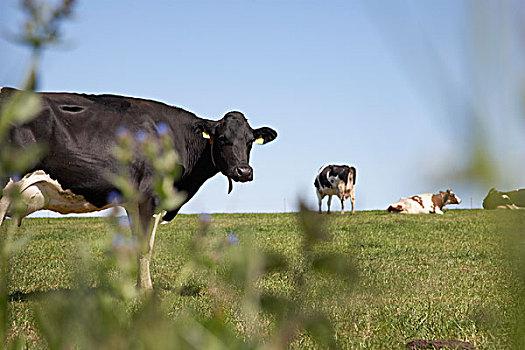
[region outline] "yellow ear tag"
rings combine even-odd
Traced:
[[[202,134],[203,138],[208,139],[210,139],[211,138],[209,134],[207,132],[203,131]]]
[[[264,139],[261,137],[257,138],[254,142],[254,143],[259,144],[264,144]]]

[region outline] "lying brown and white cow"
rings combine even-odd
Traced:
[[[387,212],[392,213],[417,214],[428,214],[430,213],[443,214],[442,208],[448,204],[461,204],[461,199],[454,194],[451,189],[435,194],[431,194],[431,193],[416,195],[406,198],[402,198],[398,201],[392,204],[387,208]]]
[[[483,209],[525,209],[525,189],[520,189],[507,192],[502,192],[493,188],[489,190],[487,195],[483,201]]]
[[[321,213],[322,200],[325,196],[329,196],[327,205],[328,207],[327,213],[330,213],[330,210],[332,195],[336,195],[341,200],[341,214],[344,214],[345,201],[349,196],[351,200],[352,210],[351,214],[354,214],[355,198],[356,169],[354,167],[347,165],[325,165],[319,169],[318,173],[315,179],[314,184],[318,198],[319,213]]]

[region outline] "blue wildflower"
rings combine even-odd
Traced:
[[[132,250],[136,248],[136,239],[132,237],[127,237],[119,233],[116,233],[113,238],[112,245],[114,249],[119,249]]]
[[[135,133],[135,137],[136,141],[141,142],[142,142],[146,141],[147,137],[147,135],[144,131],[140,130]]]
[[[118,126],[115,132],[116,136],[120,139],[122,139],[128,136],[128,132],[127,128],[121,125],[119,126]]]
[[[157,124],[157,131],[159,135],[166,135],[168,132],[168,127],[166,123],[160,122],[162,123]]]
[[[107,200],[108,203],[113,204],[120,204],[122,200],[122,196],[121,196],[120,192],[116,191],[111,191],[107,196],[106,200]]]
[[[207,214],[201,214],[199,217],[201,221],[206,222],[212,221],[211,220],[211,215]]]
[[[17,182],[21,180],[21,175],[19,173],[15,173],[11,175],[10,178],[11,178],[13,182]]]
[[[239,238],[237,234],[235,232],[231,231],[227,233],[227,242],[233,245],[238,244],[239,242]]]
[[[112,242],[112,246],[115,248],[123,246],[125,243],[126,238],[122,235],[117,233],[117,234],[114,235]]]
[[[127,216],[121,216],[118,218],[118,222],[119,226],[123,228],[131,226],[129,220]]]
[[[207,214],[201,214],[199,217],[201,226],[204,231],[207,231],[211,225],[212,219],[211,215]]]

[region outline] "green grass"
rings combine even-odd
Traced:
[[[511,312],[512,297],[509,267],[505,246],[505,237],[495,220],[502,216],[515,218],[522,224],[525,213],[507,213],[478,210],[451,210],[442,215],[390,215],[384,212],[358,212],[355,216],[332,214],[326,223],[333,240],[317,245],[316,252],[331,251],[352,256],[359,279],[350,285],[316,273],[307,274],[304,306],[325,311],[334,326],[337,340],[343,349],[404,349],[407,341],[414,339],[457,339],[470,342],[478,349],[506,349],[509,335],[507,315]],[[30,297],[28,301],[10,301],[11,337],[23,334],[30,347],[39,348],[47,346],[36,330],[33,311],[39,302],[34,296],[53,291],[75,289],[78,284],[78,270],[86,254],[96,262],[102,261],[112,238],[104,218],[65,218],[61,219],[26,219],[14,237],[31,237],[23,249],[9,260],[9,292],[16,296]],[[170,225],[162,225],[158,231],[152,263],[153,284],[160,296],[162,311],[174,320],[190,308],[204,315],[210,312],[213,291],[204,274],[195,273],[184,280],[180,279],[181,271],[190,258],[190,245],[199,228],[199,217],[195,215],[180,215]],[[256,282],[260,290],[293,298],[292,272],[301,264],[301,231],[295,214],[215,214],[209,235],[221,238],[234,231],[239,237],[240,244],[251,244],[255,249],[276,251],[285,256],[289,265],[289,269],[273,272]],[[242,335],[246,330],[236,300],[232,298],[226,317],[228,323]],[[292,349],[319,348],[307,334],[301,333],[291,344]],[[263,314],[260,319],[263,334],[271,329],[273,320]],[[89,284],[95,288],[98,282],[96,273],[88,273]]]

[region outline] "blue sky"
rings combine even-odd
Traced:
[[[356,210],[382,209],[403,196],[452,188],[463,200],[462,208],[478,207],[489,188],[511,189],[525,186],[525,153],[523,109],[524,63],[524,43],[517,35],[523,28],[525,12],[521,2],[467,1],[271,1],[112,1],[84,0],[77,3],[74,18],[63,24],[63,44],[44,51],[39,90],[91,93],[109,93],[153,99],[184,108],[206,118],[219,119],[229,110],[242,110],[253,127],[270,126],[278,131],[279,137],[271,144],[253,147],[252,158],[255,180],[251,183],[234,185],[234,191],[227,196],[227,178],[218,175],[207,182],[190,202],[183,207],[182,213],[223,212],[278,212],[296,210],[298,198],[302,198],[313,207],[317,206],[313,183],[317,170],[326,163],[351,164],[357,168]],[[16,1],[6,0],[0,6],[0,85],[18,87],[24,75],[29,50],[4,39],[20,28],[22,17]],[[469,161],[473,133],[482,130],[482,141],[493,150],[493,166],[500,176],[496,181],[476,185],[456,175]],[[333,210],[340,206],[334,200]]]

